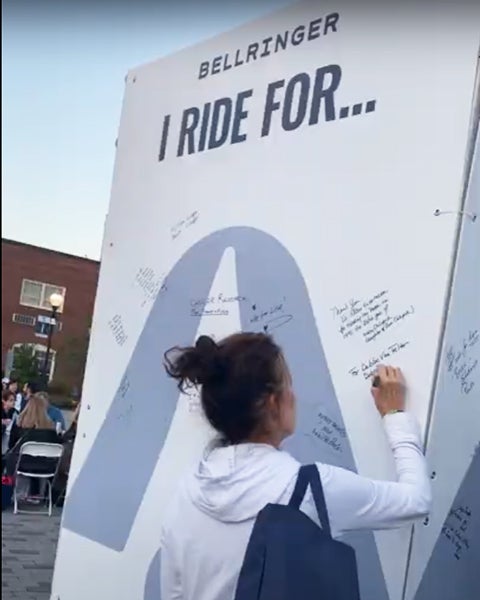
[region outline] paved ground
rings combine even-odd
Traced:
[[[50,592],[61,513],[61,509],[55,509],[52,517],[40,514],[21,514],[13,515],[12,511],[2,512],[2,600],[50,600]],[[68,429],[71,419],[72,411],[63,410]]]
[[[13,515],[12,511],[2,512],[2,600],[50,600],[50,591],[61,513],[57,508],[51,517],[39,514],[28,515],[24,514]]]

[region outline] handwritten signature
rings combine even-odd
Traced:
[[[258,324],[262,326],[264,332],[272,331],[281,327],[293,320],[293,315],[285,312],[285,306],[286,298],[281,302],[275,303],[267,308],[259,308],[257,304],[252,304],[252,309],[253,315],[250,319],[250,323],[254,324]]]
[[[151,267],[141,267],[136,274],[134,282],[143,293],[144,297],[141,305],[142,307],[146,305],[147,301],[153,302],[159,293],[167,292],[167,284],[165,276],[163,275],[159,277]]]
[[[452,545],[454,549],[454,557],[459,561],[464,553],[470,549],[470,542],[468,534],[469,525],[472,512],[469,506],[461,506],[451,510],[442,529],[442,534]]]
[[[343,452],[343,442],[346,437],[346,431],[344,427],[340,427],[334,420],[323,412],[319,411],[317,415],[317,422],[310,432],[307,436],[308,437],[317,439],[321,441],[327,446],[336,452],[341,453]]]
[[[108,323],[115,340],[118,345],[123,346],[128,338],[125,332],[121,316],[117,313]]]
[[[210,316],[228,316],[230,312],[228,305],[234,303],[238,303],[247,301],[246,297],[240,295],[234,296],[228,296],[223,293],[217,294],[219,295],[199,298],[194,298],[190,300],[190,315],[195,317]]]
[[[448,348],[446,355],[447,370],[454,379],[459,382],[461,393],[467,395],[471,393],[477,383],[474,380],[479,364],[479,359],[471,356],[471,351],[480,341],[480,331],[476,329],[469,331],[458,347],[451,345]]]
[[[172,226],[170,231],[172,240],[174,240],[178,238],[182,232],[197,222],[199,218],[199,211],[195,211],[189,215],[184,219],[183,219],[178,222],[173,226]]]
[[[354,366],[348,371],[350,375],[355,377],[362,375],[365,380],[370,379],[376,370],[377,366],[388,360],[388,359],[397,354],[407,347],[411,343],[408,341],[403,341],[401,342],[396,342],[390,345],[377,355],[370,357],[367,361],[362,362],[360,366]]]

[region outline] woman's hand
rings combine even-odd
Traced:
[[[401,369],[383,365],[378,367],[374,375],[371,390],[377,408],[382,417],[391,412],[402,411],[405,409],[406,385]]]

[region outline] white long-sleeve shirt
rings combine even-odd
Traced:
[[[19,414],[21,411],[22,407],[23,397],[21,393],[19,391],[15,396],[15,409]]]
[[[256,516],[268,503],[287,504],[291,497],[300,465],[291,455],[262,444],[243,444],[238,446],[220,447],[207,452],[194,473],[188,476],[181,486],[162,527],[161,566],[161,600],[233,600],[241,565]],[[385,430],[394,456],[397,475],[397,481],[378,481],[366,478],[344,469],[317,462],[322,482],[333,537],[338,537],[349,531],[397,528],[429,513],[431,502],[431,489],[421,445],[419,428],[414,418],[409,413],[397,413],[384,417]],[[307,491],[301,510],[318,523],[318,519],[311,492]]]
[[[17,413],[13,413],[12,417],[11,417],[10,422],[6,427],[2,435],[2,457],[8,452],[9,448],[9,443],[12,429],[17,419]]]

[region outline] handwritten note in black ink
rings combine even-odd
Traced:
[[[147,302],[151,303],[155,300],[158,294],[167,291],[167,283],[164,275],[160,276],[150,267],[141,267],[138,271],[135,277],[134,283],[142,291],[143,298],[141,306],[145,306]]]
[[[310,435],[320,440],[336,452],[341,453],[343,452],[343,442],[346,437],[346,432],[344,428],[339,426],[336,422],[321,411],[317,415],[317,422]]]
[[[130,388],[130,382],[127,376],[128,375],[124,375],[120,384],[119,389],[119,393],[122,398],[125,398]]]
[[[252,315],[250,318],[250,323],[253,324],[260,325],[264,332],[268,333],[285,325],[293,319],[293,315],[288,313],[286,306],[287,300],[285,296],[281,302],[274,303],[268,307],[264,308],[261,307],[256,304],[251,305]]]
[[[247,301],[247,298],[243,296],[229,296],[223,293],[220,293],[216,296],[212,296],[204,298],[195,298],[190,301],[190,316],[194,317],[213,316],[228,316],[230,313],[229,305],[233,303],[243,302]]]
[[[130,381],[127,374],[125,374],[122,379],[119,386],[118,393],[123,400],[118,406],[118,410],[116,413],[115,418],[120,421],[125,420],[131,419],[133,416],[133,403],[128,401],[128,394],[131,386]]]
[[[174,240],[178,238],[183,232],[197,222],[199,218],[199,211],[195,211],[189,215],[184,219],[181,220],[171,227],[170,234],[171,232],[171,239]]]
[[[374,373],[378,365],[388,361],[392,357],[398,354],[411,343],[408,341],[402,341],[391,344],[381,352],[368,358],[360,364],[353,367],[349,370],[349,374],[356,377],[361,375],[366,380],[370,379]]]
[[[121,316],[117,313],[109,322],[108,324],[116,342],[119,346],[123,346],[128,338],[125,332]]]
[[[451,510],[442,529],[442,534],[446,540],[450,542],[454,556],[457,560],[461,560],[462,556],[469,550],[470,546],[469,531],[469,527],[472,511],[469,506],[460,506]]]
[[[353,298],[346,302],[331,308],[332,316],[338,323],[338,330],[344,340],[355,336],[362,336],[366,343],[372,342],[396,325],[413,315],[416,310],[411,306],[398,310],[392,310],[388,290],[382,290],[366,298]]]
[[[469,395],[475,387],[477,382],[475,380],[478,373],[479,365],[479,361],[478,357],[474,356],[474,352],[480,347],[480,330],[474,329],[469,331],[458,346],[450,345],[447,350],[446,359],[448,373],[459,385],[461,394],[465,395]]]

